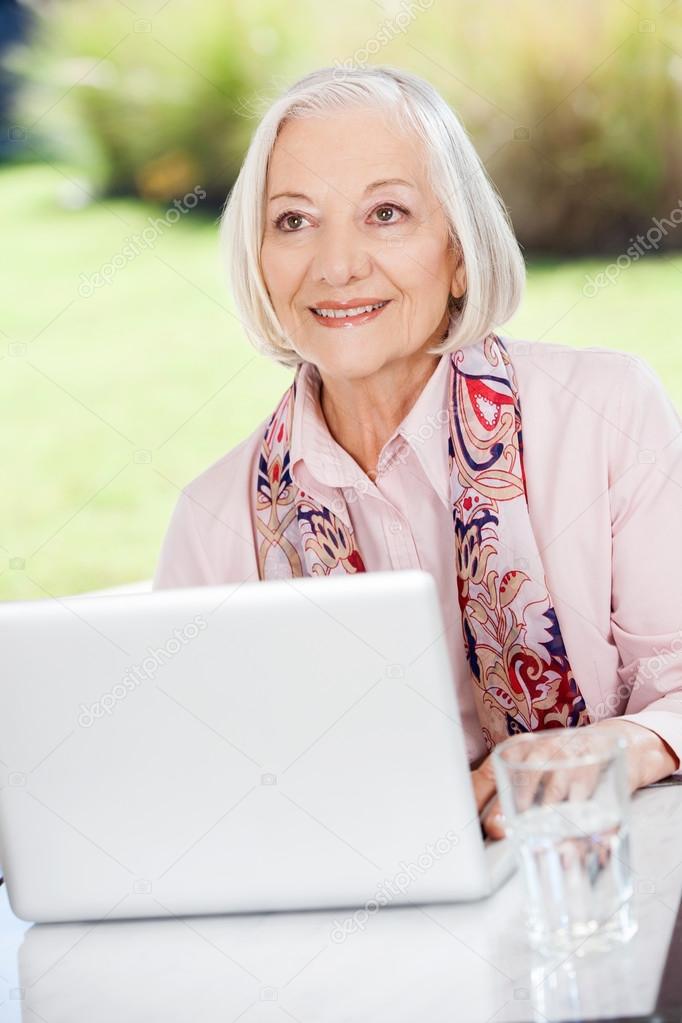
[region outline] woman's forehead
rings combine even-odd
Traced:
[[[281,193],[311,197],[322,194],[342,180],[346,183],[343,192],[367,190],[381,182],[403,189],[422,190],[425,186],[424,162],[419,142],[412,133],[398,125],[386,112],[360,109],[336,112],[330,115],[289,119],[283,126],[274,145],[268,168],[268,198]]]

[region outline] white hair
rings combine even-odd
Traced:
[[[448,221],[451,242],[465,265],[466,291],[460,299],[449,298],[449,330],[441,343],[427,350],[434,355],[478,342],[510,318],[520,303],[525,281],[525,264],[505,207],[458,117],[431,84],[410,72],[383,65],[348,69],[325,67],[305,75],[269,106],[255,131],[238,176],[226,202],[221,219],[220,237],[236,308],[251,344],[258,350],[282,364],[293,367],[302,362],[275,313],[263,277],[260,256],[265,220],[267,170],[275,141],[285,121],[293,117],[318,116],[352,106],[378,106],[397,116],[399,124],[415,132],[425,151],[428,181]]]

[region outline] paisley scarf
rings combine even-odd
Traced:
[[[514,733],[589,724],[588,710],[570,666],[529,518],[524,470],[520,399],[513,364],[501,338],[492,333],[479,342],[442,356],[450,359],[448,399],[448,457],[454,542],[453,550],[464,643],[478,714],[487,750]],[[258,571],[260,579],[365,572],[366,568],[350,527],[300,489],[291,477],[290,444],[299,369],[269,420],[260,451],[257,472],[256,509]],[[509,567],[508,551],[513,552],[513,567]]]

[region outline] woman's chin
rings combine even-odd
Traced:
[[[314,362],[322,375],[349,381],[359,380],[370,376],[382,367],[387,360],[386,353],[381,353],[374,349],[357,350],[351,351],[335,351],[334,353],[313,351],[308,360]]]

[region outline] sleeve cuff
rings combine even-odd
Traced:
[[[669,711],[642,710],[638,712],[618,716],[623,720],[628,720],[645,727],[657,734],[670,748],[679,761],[679,765],[672,773],[676,775],[682,775],[682,715]]]

